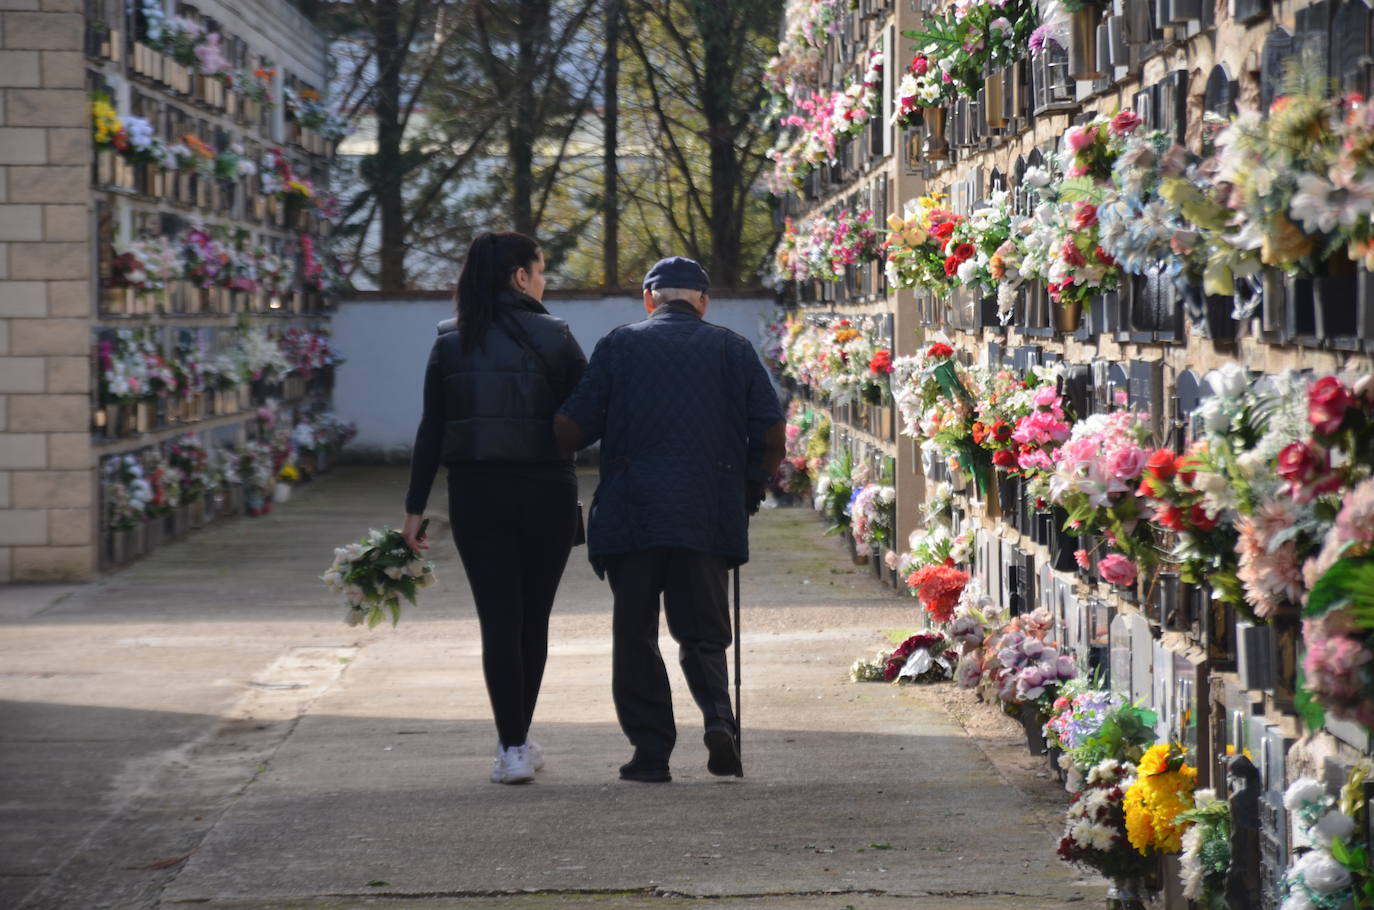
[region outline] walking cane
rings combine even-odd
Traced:
[[[742,759],[741,681],[741,650],[740,633],[741,629],[740,588],[740,571],[737,565],[733,570],[734,631],[735,712],[736,724],[737,731],[736,744]]]

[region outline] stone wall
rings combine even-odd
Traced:
[[[94,571],[95,481],[89,432],[91,372],[90,362],[91,270],[89,173],[91,157],[82,53],[84,26],[80,3],[73,0],[2,0],[0,16],[0,582],[70,581],[90,578]]]

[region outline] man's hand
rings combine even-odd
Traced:
[[[427,533],[422,534],[420,529],[425,520],[422,515],[406,514],[404,522],[402,535],[407,545],[417,553],[425,551],[429,548]]]
[[[748,514],[753,515],[757,513],[766,495],[766,487],[762,485],[748,484],[746,491],[746,501]]]

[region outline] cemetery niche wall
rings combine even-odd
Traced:
[[[855,559],[912,598],[929,634],[886,655],[891,677],[963,684],[1020,720],[1072,792],[1060,857],[1112,879],[1114,901],[1131,906],[1364,906],[1369,818],[1366,788],[1374,683],[1358,573],[1374,572],[1374,326],[1369,273],[1374,232],[1370,11],[1363,3],[1015,2],[993,5],[792,0],[770,78],[778,135],[769,182],[781,211],[775,277],[785,299],[765,354],[793,398],[779,495],[812,505],[849,538]],[[949,656],[949,674],[901,675],[914,646]],[[1097,779],[1130,781],[1113,802],[1084,801]],[[1341,837],[1314,841],[1308,829],[1334,811]],[[855,678],[885,678],[882,671],[860,660]],[[1109,749],[1092,730],[1117,731]]]

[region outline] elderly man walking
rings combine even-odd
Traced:
[[[784,423],[776,395],[754,347],[742,336],[703,320],[709,302],[706,270],[690,259],[674,257],[656,263],[643,281],[646,319],[613,330],[597,344],[582,380],[555,419],[555,433],[568,452],[601,440],[600,482],[589,513],[588,553],[599,575],[607,576],[613,593],[613,695],[620,724],[635,750],[632,759],[620,769],[621,779],[644,782],[670,782],[669,760],[676,738],[669,682],[658,644],[660,598],[688,686],[704,717],[709,772],[721,776],[742,776],[737,722],[730,704],[726,651],[732,640],[727,589],[728,571],[748,560],[748,515],[755,512],[784,451]]]

